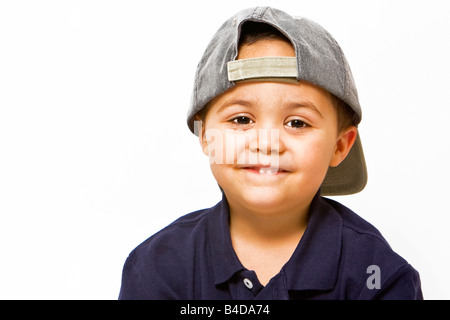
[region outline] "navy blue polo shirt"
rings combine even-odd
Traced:
[[[418,272],[401,257],[393,251],[377,229],[349,209],[335,201],[324,198],[317,194],[311,204],[308,225],[304,234],[290,259],[274,277],[264,286],[260,284],[254,271],[248,270],[242,265],[233,249],[229,229],[229,208],[225,196],[216,206],[185,215],[148,239],[133,250],[125,262],[119,299],[382,299],[422,299],[421,285]]]

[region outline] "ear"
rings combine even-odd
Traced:
[[[198,136],[200,145],[204,154],[208,156],[209,156],[208,149],[208,143],[205,137],[205,127],[203,122],[199,116],[195,114],[194,121],[194,126],[195,134]]]
[[[330,166],[335,167],[339,165],[346,157],[350,151],[356,139],[358,130],[355,126],[351,126],[340,134],[336,143],[335,149],[332,158],[330,162]]]

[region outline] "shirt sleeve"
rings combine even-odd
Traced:
[[[375,299],[382,300],[423,300],[423,296],[421,287],[421,283],[419,273],[410,265],[408,264],[403,267],[395,274],[389,279],[386,282],[379,292],[375,297]]]
[[[152,299],[150,294],[144,285],[144,282],[139,273],[139,271],[135,263],[128,257],[125,263],[123,270],[121,287],[119,295],[119,300],[145,300]]]
[[[360,293],[357,300],[423,300],[421,285],[419,274],[411,265],[405,264],[384,281],[380,289],[373,288],[369,290],[368,286],[364,286],[364,288]]]
[[[186,284],[179,278],[184,276],[181,271],[176,272],[176,276],[172,271],[175,269],[167,265],[155,265],[156,258],[148,259],[151,263],[146,263],[135,261],[129,256],[125,263],[123,271],[121,289],[119,295],[119,300],[171,300],[186,299],[186,297],[180,295],[183,291],[181,288]]]

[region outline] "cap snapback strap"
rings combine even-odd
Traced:
[[[231,61],[227,63],[228,75],[228,80],[232,82],[234,81],[253,80],[263,79],[267,81],[269,79],[276,81],[280,81],[297,82],[298,69],[297,68],[297,61],[296,57],[259,57],[257,58],[253,58]]]

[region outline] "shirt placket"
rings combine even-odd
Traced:
[[[230,294],[231,292],[232,299],[245,300],[251,300],[256,298],[258,294],[264,287],[260,283],[254,271],[244,270],[235,275],[232,280],[229,284]]]

